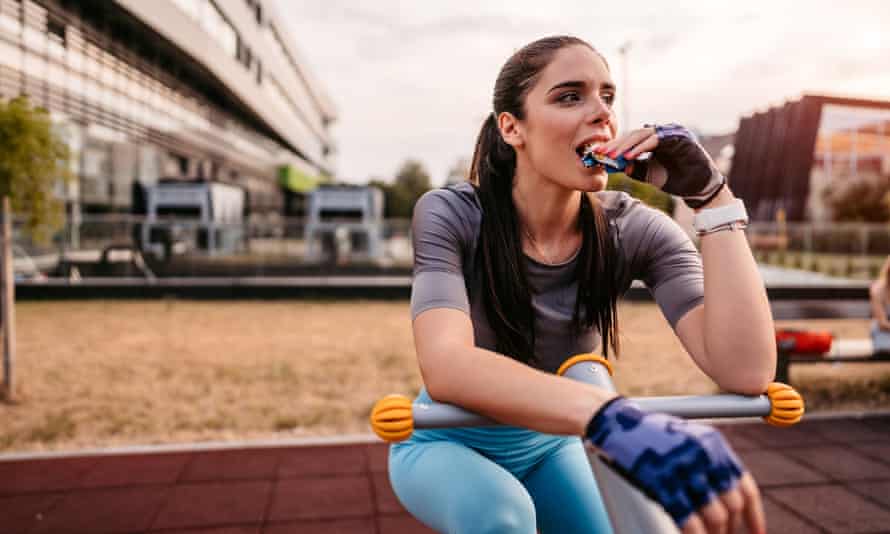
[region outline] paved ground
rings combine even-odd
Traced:
[[[0,457],[0,534],[96,533],[239,534],[331,533],[383,534],[431,532],[408,516],[393,495],[386,477],[386,446],[380,442],[358,440],[348,444],[316,445],[243,446],[235,448],[184,447],[174,450],[72,455],[40,458]],[[890,533],[890,414],[824,418],[814,417],[791,429],[775,429],[762,424],[735,424],[722,427],[759,482],[764,493],[770,532],[785,534],[804,533]]]

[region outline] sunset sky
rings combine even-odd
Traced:
[[[492,3],[481,0],[422,1],[276,0],[306,61],[338,107],[340,117],[333,130],[338,146],[338,177],[350,182],[365,182],[371,177],[391,178],[406,158],[417,158],[429,169],[435,185],[442,184],[449,169],[460,157],[469,157],[483,117],[491,111],[491,93],[498,70],[512,52],[538,37],[566,33],[585,38],[606,56],[619,87],[618,116],[622,117],[626,99],[632,128],[646,122],[680,122],[708,134],[734,131],[740,117],[796,97],[805,92],[837,94],[890,100],[890,1],[722,1],[620,2],[525,0]],[[617,49],[630,41],[626,88],[623,61]]]

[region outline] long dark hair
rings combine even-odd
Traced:
[[[580,39],[568,36],[555,36],[534,41],[518,51],[504,64],[495,83],[493,103],[494,112],[484,122],[478,137],[471,166],[469,179],[476,189],[484,215],[480,231],[479,253],[483,270],[483,301],[489,322],[496,335],[498,352],[529,364],[537,363],[535,352],[534,313],[532,307],[532,294],[523,259],[519,221],[511,195],[516,165],[516,151],[502,139],[495,117],[502,112],[509,112],[521,121],[525,116],[524,104],[526,96],[537,81],[539,74],[550,62],[558,50],[571,45],[584,45],[595,51],[592,46]],[[578,223],[583,239],[577,263],[578,292],[572,321],[574,336],[595,324],[600,331],[604,356],[608,357],[609,345],[617,355],[619,350],[617,310],[617,254],[602,207],[595,196],[582,193]]]

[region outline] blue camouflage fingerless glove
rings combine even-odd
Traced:
[[[603,406],[588,423],[586,436],[612,466],[628,480],[661,505],[680,528],[691,514],[720,494],[733,487],[744,471],[741,463],[718,431],[711,427],[664,414],[643,412],[639,407],[624,397],[617,397]]]
[[[700,146],[693,133],[679,124],[671,124],[653,126],[659,141],[650,158],[635,161],[629,174],[632,178],[650,183],[671,194],[679,196],[692,208],[698,208],[710,201],[720,191],[726,180],[705,150]]]

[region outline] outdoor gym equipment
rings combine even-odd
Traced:
[[[664,413],[685,418],[761,417],[769,424],[781,427],[790,426],[800,421],[804,412],[804,403],[799,393],[786,384],[773,382],[763,396],[723,395],[652,397],[630,399],[644,410]],[[370,421],[374,432],[385,441],[396,442],[408,439],[415,429],[481,426],[496,426],[500,423],[452,405],[441,403],[412,403],[411,399],[402,395],[388,395],[377,402],[372,410]],[[673,521],[662,508],[611,468],[598,455],[593,455],[591,464],[612,524],[616,534],[645,532],[660,533],[679,532]],[[615,392],[611,379],[612,369],[609,361],[595,354],[581,354],[568,359],[557,371],[558,375],[591,384]]]
[[[777,365],[776,380],[786,383],[790,383],[789,367],[793,363],[885,362],[890,361],[890,353],[876,349],[871,338],[853,339],[836,339],[832,333],[827,331],[815,331],[785,328],[776,330],[777,356]]]

